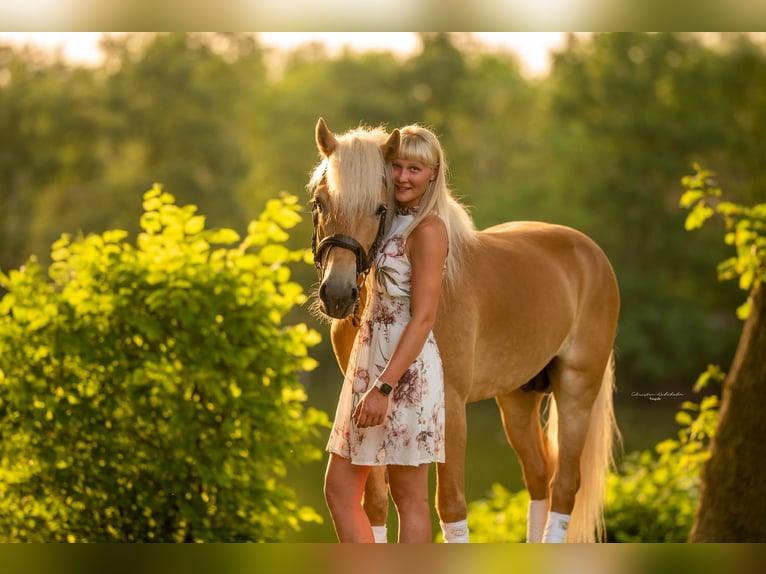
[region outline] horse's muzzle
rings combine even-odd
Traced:
[[[359,297],[359,291],[356,285],[349,286],[336,281],[325,280],[321,283],[318,294],[323,312],[329,316],[336,319],[341,319],[346,317],[351,314]]]

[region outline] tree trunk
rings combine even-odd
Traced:
[[[702,471],[699,506],[690,537],[690,542],[766,542],[766,288],[757,288],[751,294],[751,306],[750,315],[745,324],[730,371],[724,383],[720,417],[712,447],[711,456]]]

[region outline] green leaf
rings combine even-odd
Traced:
[[[697,189],[690,189],[685,192],[682,195],[679,203],[681,207],[689,208],[697,202],[701,200],[705,197],[705,193]]]
[[[209,242],[215,244],[233,244],[240,241],[240,235],[234,230],[226,228],[221,229],[210,230],[206,237]]]
[[[683,411],[676,412],[675,419],[676,423],[682,426],[687,426],[691,424],[693,420],[691,415],[687,412]]]
[[[699,204],[694,207],[685,220],[685,229],[688,231],[700,228],[714,213],[713,209],[703,204]]]
[[[184,232],[188,235],[196,235],[203,231],[205,226],[205,217],[201,215],[197,215],[190,218],[184,225]]]
[[[736,313],[738,318],[744,321],[748,319],[751,309],[750,301],[749,299],[737,308]]]

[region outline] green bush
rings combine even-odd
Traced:
[[[709,446],[717,424],[719,409],[718,395],[709,395],[699,402],[685,401],[676,415],[676,422],[681,426],[677,438],[661,441],[651,450],[630,453],[620,462],[617,473],[610,473],[608,478],[605,516],[608,541],[617,542],[686,542],[693,523],[697,505],[701,470],[704,463],[710,456]],[[722,374],[718,368],[712,366],[699,378],[694,390],[702,388],[711,379],[722,381]]]
[[[308,259],[305,251],[290,251],[283,244],[300,217],[296,198],[287,195],[269,202],[259,219],[252,222],[243,241],[233,229],[209,230],[194,206],[178,207],[173,197],[157,186],[145,194],[140,233],[134,247],[120,229],[76,239],[64,236],[53,245],[48,279],[34,258],[18,270],[0,275],[0,284],[8,291],[0,303],[0,541],[277,541],[302,522],[321,520],[313,509],[299,506],[293,491],[283,484],[286,461],[302,463],[322,456],[312,440],[328,425],[326,414],[306,407],[299,374],[314,367],[307,351],[320,337],[303,324],[284,326],[285,313],[306,299],[301,286],[290,280],[290,263]]]
[[[718,264],[719,281],[738,279],[739,288],[749,293],[756,288],[766,279],[766,203],[759,203],[749,206],[722,200],[723,194],[717,183],[713,172],[694,163],[695,174],[682,177],[682,183],[685,189],[680,201],[680,206],[689,209],[685,222],[686,230],[694,230],[703,226],[708,220],[717,215],[723,220],[726,231],[724,238],[725,244],[735,247],[735,254]],[[738,317],[743,320],[748,318],[750,311],[749,297],[737,310]]]
[[[524,542],[526,537],[526,522],[529,497],[528,491],[524,490],[514,493],[509,491],[499,483],[494,483],[491,488],[491,497],[470,502],[468,506],[468,516],[471,541],[478,543],[507,543]]]
[[[703,464],[709,456],[709,444],[717,424],[719,401],[715,394],[703,398],[699,404],[691,401],[684,402],[675,417],[681,428],[676,439],[663,440],[651,450],[630,453],[621,460],[616,471],[608,474],[605,515],[608,542],[685,542],[692,526],[697,504],[700,472]],[[529,497],[526,490],[512,494],[499,484],[494,484],[491,498],[469,503],[469,522],[472,540],[476,542],[524,542],[526,533],[526,519]],[[723,375],[717,367],[710,366],[695,384],[695,391],[699,391],[712,380],[723,381]]]

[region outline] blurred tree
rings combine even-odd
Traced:
[[[699,503],[690,542],[766,542],[766,522],[762,518],[766,512],[766,490],[763,479],[766,469],[766,450],[763,439],[766,427],[762,406],[766,390],[766,360],[763,352],[766,347],[766,294],[761,287],[751,293],[751,313],[745,325],[730,372],[725,382],[719,425],[712,447],[710,459],[703,469]]]
[[[61,213],[59,208],[72,199],[69,195],[73,189],[85,196],[90,188],[85,182],[94,180],[101,171],[96,156],[99,101],[94,89],[94,80],[86,71],[72,68],[46,54],[30,49],[17,50],[0,45],[0,269],[19,265],[30,251],[45,250],[50,241],[60,230],[49,231]]]
[[[107,69],[112,70],[105,83],[109,136],[107,142],[107,184],[124,209],[135,202],[135,190],[144,189],[156,180],[176,190],[180,199],[196,204],[216,223],[240,228],[245,224],[247,214],[243,212],[233,191],[246,173],[249,161],[248,143],[241,127],[245,115],[251,114],[254,86],[264,79],[259,52],[255,43],[239,36],[173,33],[134,37],[130,35],[113,39],[105,45],[107,52]],[[125,218],[118,209],[103,223],[107,226],[125,225]],[[145,44],[137,50],[138,40]]]
[[[449,124],[442,139],[452,171],[452,188],[470,205],[477,227],[482,228],[512,219],[540,219],[543,215],[543,191],[541,187],[546,160],[540,120],[543,111],[538,87],[523,77],[517,60],[512,54],[479,52],[466,54],[463,77],[452,86],[453,97],[460,102],[459,112],[449,114]]]
[[[410,58],[406,65],[403,85],[407,88],[399,94],[417,115],[410,123],[417,121],[427,124],[443,136],[449,137],[453,124],[454,115],[459,114],[462,105],[457,87],[466,79],[466,62],[463,54],[455,45],[448,32],[419,33],[422,46],[421,52]]]
[[[726,86],[728,76],[720,68],[746,61],[752,70],[757,59],[766,64],[763,51],[742,39],[736,51],[710,47],[695,36],[676,34],[598,34],[586,42],[571,36],[568,46],[556,56],[548,87],[550,96],[549,137],[557,159],[550,167],[550,198],[555,219],[578,227],[599,241],[613,261],[621,286],[624,308],[618,340],[621,368],[631,372],[631,378],[663,383],[685,380],[699,367],[699,355],[717,363],[731,356],[738,327],[734,321],[724,319],[736,296],[734,289],[724,286],[714,289],[697,279],[708,274],[715,257],[722,258],[722,247],[711,232],[699,237],[704,247],[691,252],[683,235],[677,208],[679,170],[697,160],[715,156],[726,172],[742,169],[741,150],[754,150],[753,144],[761,139],[760,128],[731,130],[738,108],[754,109],[763,104],[758,89],[749,89],[735,97]],[[765,170],[753,154],[741,173],[757,180]],[[761,112],[739,112],[746,117]]]
[[[763,352],[766,347],[766,294],[763,287],[766,276],[766,202],[749,207],[720,199],[722,193],[710,172],[698,167],[695,175],[683,178],[687,190],[681,198],[682,205],[691,209],[686,222],[687,229],[696,229],[714,215],[722,216],[726,226],[726,243],[735,247],[736,253],[718,266],[721,279],[738,279],[739,287],[750,293],[748,299],[737,312],[746,320],[731,368],[725,380],[719,421],[709,460],[703,468],[699,504],[690,540],[694,542],[766,542],[766,522],[762,519],[766,509],[766,489],[763,477],[766,472],[766,448],[763,440],[766,424],[761,407],[766,390],[766,358]]]

